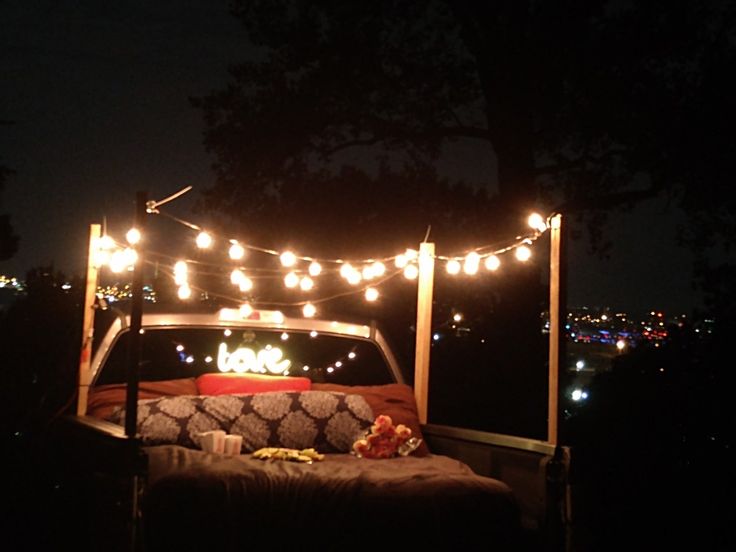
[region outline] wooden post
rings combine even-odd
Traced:
[[[101,226],[97,224],[90,224],[84,304],[82,338],[79,368],[79,377],[77,403],[77,415],[86,415],[89,388],[91,381],[90,367],[94,327],[94,304],[98,281],[98,269],[95,263],[95,258],[101,234]]]
[[[565,322],[564,307],[560,300],[563,295],[563,278],[561,277],[563,268],[561,236],[562,230],[562,216],[558,214],[551,218],[550,231],[550,252],[549,311],[549,345],[548,378],[549,387],[548,394],[548,422],[547,441],[552,444],[558,444],[558,409],[560,364],[562,353],[563,326]]]
[[[125,433],[128,438],[134,438],[137,433],[137,407],[139,380],[139,367],[141,351],[141,338],[140,333],[142,322],[143,292],[143,277],[145,261],[142,247],[136,247],[138,257],[134,271],[131,293],[131,313],[128,361],[126,400]],[[138,192],[136,198],[135,226],[143,236],[145,224],[147,196],[147,192]]]
[[[416,343],[415,362],[414,391],[418,409],[419,422],[426,425],[428,417],[428,396],[432,311],[434,268],[434,243],[424,242],[420,244],[417,303]]]

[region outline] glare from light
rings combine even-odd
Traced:
[[[284,341],[288,340],[289,338],[289,337],[288,333],[284,332],[283,332],[280,337],[281,340]]]
[[[583,369],[585,365],[585,362],[582,360],[578,360],[576,363],[576,369],[579,371]]]
[[[232,335],[232,331],[229,329],[225,329],[223,333],[224,333],[224,336],[228,337]]]
[[[577,402],[583,399],[583,391],[580,389],[576,389],[572,391],[571,396],[572,400]]]
[[[485,260],[484,264],[486,269],[490,271],[496,271],[500,266],[500,259],[495,255],[489,255]]]
[[[455,322],[459,322],[461,321],[463,317],[461,313],[457,313],[453,315],[453,319]]]
[[[318,332],[316,330],[312,330],[309,335],[311,336],[309,337],[316,338],[318,336]]]
[[[122,250],[118,250],[112,253],[109,263],[110,270],[114,273],[119,273],[123,271],[127,267],[127,263],[124,254]]]
[[[231,273],[230,278],[232,284],[236,285],[240,285],[240,284],[245,277],[245,276],[242,270],[238,269],[234,269]]]
[[[207,363],[211,363],[213,361],[213,357],[209,355],[208,355],[204,358],[206,364]]]
[[[405,254],[400,254],[396,256],[395,261],[395,266],[400,269],[406,267],[408,263],[408,260]]]
[[[433,335],[433,339],[434,341],[438,341],[440,339],[440,335],[436,333],[434,334]]]
[[[376,261],[371,265],[372,267],[373,273],[375,277],[380,277],[384,275],[386,271],[386,269],[385,264],[380,261]]]
[[[344,263],[340,268],[339,272],[341,277],[345,278],[343,279],[348,279],[351,274],[355,271],[351,264],[349,263]]]
[[[616,341],[616,346],[617,350],[621,351],[625,349],[626,345],[626,341],[622,339],[620,339]]]
[[[299,282],[299,285],[302,291],[308,291],[314,288],[314,281],[309,276],[305,276],[304,278],[303,276]]]
[[[523,245],[516,248],[515,255],[518,260],[523,262],[528,261],[531,257],[531,249],[524,245]]]
[[[229,249],[229,257],[233,260],[239,260],[243,258],[245,254],[245,249],[238,242],[233,240],[231,245]]]
[[[379,297],[379,293],[377,289],[375,288],[370,287],[365,290],[365,299],[370,302],[376,301]]]
[[[405,278],[409,280],[414,280],[418,277],[419,271],[418,267],[413,264],[408,264],[404,269],[403,273]]]
[[[360,272],[356,270],[353,270],[348,274],[347,279],[348,283],[352,285],[357,285],[362,281],[362,277]]]
[[[332,366],[328,366],[326,370],[329,374],[330,373],[334,372],[334,368]]]
[[[287,288],[295,288],[299,283],[299,278],[296,273],[292,271],[287,274],[284,279],[284,283]]]
[[[310,318],[314,317],[317,311],[316,312],[316,308],[312,303],[308,303],[304,305],[303,309],[303,313],[304,317],[309,318]]]
[[[243,276],[239,283],[239,287],[240,291],[245,292],[251,291],[252,290],[254,285],[252,280],[246,276]]]
[[[357,356],[355,352],[351,352],[349,353],[348,354],[348,358],[352,360],[353,359]]]
[[[244,304],[240,306],[239,311],[240,316],[244,318],[246,318],[250,317],[253,312],[253,310],[252,306],[248,303],[244,303]]]
[[[135,245],[140,241],[141,237],[140,231],[136,228],[130,228],[126,234],[126,238],[127,242],[131,245]]]
[[[188,285],[189,284],[183,283],[185,284],[180,285],[178,289],[178,297],[183,300],[189,299],[190,298],[192,294],[191,289]]]
[[[456,275],[460,273],[461,269],[461,265],[459,261],[454,259],[447,261],[446,269],[448,273],[452,275]]]
[[[479,254],[476,252],[471,252],[466,255],[463,266],[463,271],[469,275],[473,275],[477,273],[479,268],[480,258]]]
[[[198,248],[203,249],[209,248],[212,244],[213,240],[211,236],[206,231],[201,231],[196,238],[196,244]]]
[[[183,345],[180,344],[176,346],[176,351],[181,352],[185,349]]]
[[[113,238],[108,235],[103,235],[99,240],[99,248],[105,250],[112,250],[115,246],[115,242]]]
[[[528,221],[528,225],[539,232],[543,232],[546,231],[547,227],[546,221],[544,219],[539,213],[534,213],[529,216]]]
[[[418,257],[418,251],[414,249],[406,249],[405,253],[404,254],[407,260],[412,261],[416,260]]]
[[[280,256],[280,261],[283,267],[290,267],[295,265],[297,260],[296,256],[293,252],[289,251],[284,251]]]
[[[314,277],[318,276],[321,272],[322,268],[319,262],[315,261],[312,261],[309,266],[308,271],[310,275],[310,276]]]

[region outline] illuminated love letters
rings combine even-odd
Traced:
[[[263,373],[269,372],[273,374],[282,374],[290,367],[291,363],[289,359],[283,359],[283,353],[280,348],[268,346],[256,352],[253,349],[245,347],[238,348],[231,352],[227,352],[227,343],[220,343],[218,351],[217,365],[220,371],[225,372],[231,371],[238,373],[246,372]]]

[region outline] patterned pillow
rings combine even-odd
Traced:
[[[176,444],[192,448],[200,448],[198,433],[220,429],[230,434],[243,435],[243,451],[251,452],[263,447],[314,448],[321,452],[350,452],[353,443],[369,429],[374,419],[373,411],[361,395],[323,391],[304,391],[300,392],[267,392],[245,395],[193,396],[165,397],[138,401],[137,433],[145,445]],[[109,420],[124,425],[125,411],[119,406]]]

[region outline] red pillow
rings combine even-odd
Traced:
[[[304,377],[278,376],[244,373],[207,373],[196,378],[196,384],[200,395],[247,394],[272,391],[309,391],[311,387],[311,379]]]

